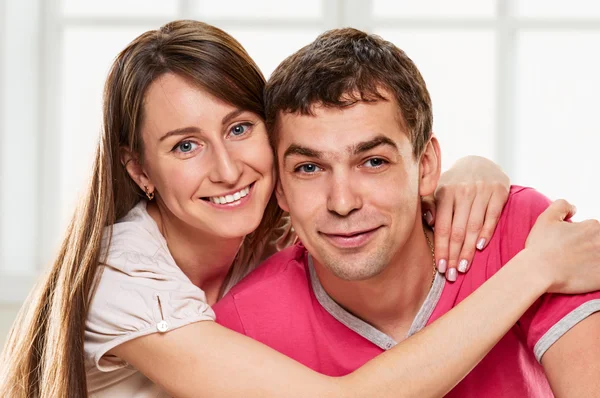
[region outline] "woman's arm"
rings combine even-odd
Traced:
[[[600,226],[596,223],[562,223],[574,211],[565,201],[559,201],[550,206],[539,218],[527,241],[527,247],[457,307],[415,335],[372,360],[348,376],[334,378],[321,375],[259,343],[211,322],[200,322],[162,334],[155,334],[128,341],[110,352],[127,361],[171,394],[178,397],[207,396],[402,396],[436,397],[444,395],[475,366],[539,296],[545,292],[576,293],[598,289],[600,285],[600,252],[589,250],[590,244],[600,245]]]

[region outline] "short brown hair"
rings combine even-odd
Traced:
[[[265,104],[266,120],[273,148],[277,149],[277,119],[280,112],[311,115],[313,105],[336,107],[350,106],[360,100],[369,102],[387,99],[381,94],[382,89],[391,93],[399,105],[401,115],[409,134],[415,157],[420,156],[431,135],[432,125],[432,111],[431,100],[425,83],[415,64],[404,52],[393,44],[376,35],[369,34],[352,28],[330,30],[320,35],[312,42],[284,60],[274,71],[265,88]]]

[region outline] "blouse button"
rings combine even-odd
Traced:
[[[167,321],[163,320],[157,324],[157,328],[159,332],[163,333],[169,330],[169,325]]]

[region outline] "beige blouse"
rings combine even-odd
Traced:
[[[135,338],[155,333],[166,333],[177,328],[199,321],[214,321],[215,314],[207,303],[204,292],[192,283],[175,263],[156,224],[146,211],[146,202],[142,201],[112,227],[112,236],[105,234],[104,245],[111,238],[106,261],[99,266],[97,287],[90,304],[89,313],[86,321],[84,349],[86,357],[86,368],[88,391],[91,397],[166,397],[169,396],[142,374],[119,358],[107,354],[112,348]]]

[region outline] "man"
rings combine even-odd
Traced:
[[[550,202],[531,188],[513,187],[496,231],[485,249],[475,255],[472,269],[449,285],[435,270],[431,231],[421,224],[420,197],[434,192],[440,173],[440,149],[437,139],[431,135],[432,121],[431,105],[426,86],[416,66],[401,50],[377,37],[350,28],[327,32],[283,62],[273,74],[266,90],[267,117],[279,173],[277,196],[281,207],[288,212],[301,243],[272,257],[215,306],[218,322],[264,343],[324,374],[343,376],[440,317],[480,286],[525,246],[526,237],[538,216]],[[494,397],[552,396],[551,386],[556,395],[597,396],[600,383],[600,305],[600,293],[570,296],[546,295],[536,303],[486,357],[451,393],[451,397],[477,396]]]

